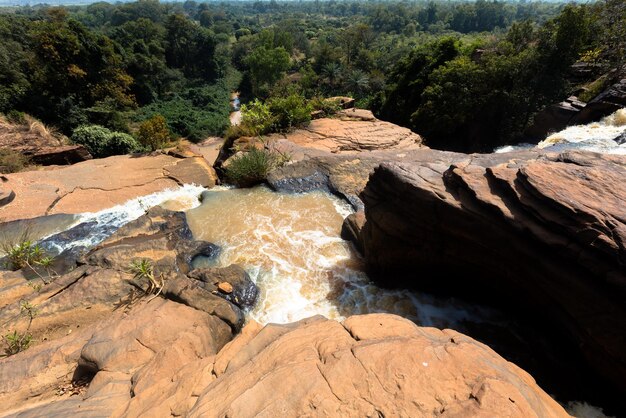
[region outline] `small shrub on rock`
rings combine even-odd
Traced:
[[[268,151],[264,149],[251,148],[253,149],[240,155],[232,158],[225,169],[226,179],[230,182],[240,187],[250,187],[265,181],[268,175],[272,170],[285,164],[289,158],[285,155]]]
[[[6,148],[2,148],[0,151],[0,173],[5,174],[21,171],[28,163],[28,158],[18,152],[11,149]]]
[[[164,117],[160,115],[156,115],[151,118],[141,123],[139,129],[137,136],[139,143],[148,149],[153,151],[165,147],[169,142],[171,138],[171,134],[166,121]]]
[[[313,97],[310,101],[310,105],[312,106],[312,110],[317,111],[321,111],[324,116],[329,116],[334,114],[341,110],[341,106],[339,101],[335,100],[327,99],[319,97]]]
[[[82,126],[75,129],[71,138],[74,143],[81,144],[85,146],[94,157],[98,158],[107,157],[113,155],[126,154],[138,150],[140,147],[136,140],[131,136],[127,134],[119,132],[114,132],[104,127],[97,125]]]
[[[313,107],[302,95],[294,93],[284,97],[274,97],[269,100],[269,110],[274,117],[273,130],[278,131],[285,131],[302,124],[309,122],[311,119],[311,114]]]
[[[275,119],[270,110],[269,106],[256,99],[249,104],[241,106],[242,119],[241,120],[241,131],[247,136],[257,136],[266,134],[270,132],[274,123]]]

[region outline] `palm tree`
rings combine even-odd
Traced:
[[[341,65],[336,62],[327,62],[322,68],[321,72],[323,76],[327,79],[330,86],[333,87],[335,86],[336,82],[340,76],[341,70]]]
[[[350,91],[357,94],[360,94],[366,91],[369,87],[369,77],[363,70],[355,69],[350,72],[345,79],[345,87]]]

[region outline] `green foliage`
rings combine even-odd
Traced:
[[[30,303],[26,301],[20,301],[20,314],[28,319],[28,324],[24,332],[19,332],[16,330],[3,336],[6,347],[5,348],[5,356],[10,356],[16,354],[29,348],[33,340],[32,334],[29,331],[31,327],[33,319],[38,315],[38,309]]]
[[[170,140],[171,136],[168,126],[164,117],[160,115],[156,115],[151,118],[141,123],[137,135],[138,140],[141,145],[150,150],[155,150],[160,149],[166,146]]]
[[[23,155],[19,152],[6,148],[0,148],[0,173],[6,174],[20,171],[27,166],[29,161],[28,158]]]
[[[583,102],[587,102],[593,99],[605,89],[609,80],[609,79],[605,74],[597,79],[590,83],[585,86],[585,90],[580,94],[578,98]]]
[[[242,116],[241,121],[241,131],[247,135],[254,136],[263,135],[270,132],[274,122],[274,117],[272,114],[268,105],[263,103],[260,100],[256,99],[248,104],[241,106],[241,112]]]
[[[294,127],[310,121],[313,108],[302,95],[293,93],[285,97],[276,96],[271,98],[268,102],[269,111],[273,116],[273,131],[286,131]]]
[[[162,290],[163,286],[164,285],[162,276],[159,283],[155,277],[154,267],[150,259],[137,259],[132,261],[129,266],[129,272],[134,275],[134,279],[139,280],[148,281],[148,285],[145,291],[146,294],[154,294],[154,297],[158,296]]]
[[[340,110],[341,106],[338,100],[333,100],[327,99],[317,96],[310,99],[309,103],[313,110],[318,111],[322,111],[324,116],[330,116],[334,114]]]
[[[271,152],[264,149],[260,150],[256,148],[252,148],[251,150],[231,159],[225,169],[226,177],[228,181],[240,187],[250,187],[265,181],[269,173],[276,168],[281,166],[289,160],[288,156],[274,152]]]
[[[280,47],[268,49],[264,45],[255,49],[246,59],[246,63],[249,68],[250,75],[252,82],[252,92],[258,96],[262,96],[267,95],[271,88],[279,79],[283,77],[285,71],[289,68],[290,62],[290,57],[284,47]]]
[[[113,132],[104,127],[96,125],[90,126],[81,126],[75,129],[71,138],[74,143],[81,144],[85,146],[93,156],[99,158],[114,155],[125,154],[141,149],[136,140],[130,135],[120,132]]]
[[[5,267],[11,270],[18,270],[27,268],[38,277],[46,284],[58,275],[53,271],[53,267],[54,258],[48,255],[44,249],[38,244],[34,243],[32,239],[29,238],[30,234],[30,230],[26,228],[17,239],[4,237],[0,243],[0,249],[4,254],[4,261]]]

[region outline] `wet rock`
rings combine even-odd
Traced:
[[[366,220],[364,211],[360,210],[347,216],[344,221],[342,225],[341,236],[343,239],[354,243],[355,246],[360,253],[363,253],[364,249],[363,244],[361,238],[361,231],[364,225]]]
[[[310,162],[305,162],[295,165],[287,165],[271,172],[267,179],[268,184],[276,191],[287,193],[300,193],[315,190],[320,190],[330,192],[330,188],[328,184],[328,177],[317,164]]]
[[[626,374],[626,343],[619,330],[626,329],[626,312],[623,302],[626,292],[625,256],[624,245],[626,238],[625,188],[622,180],[626,174],[626,161],[624,157],[581,152],[559,154],[514,153],[495,155],[475,155],[446,164],[383,163],[375,171],[361,196],[365,205],[366,222],[360,234],[369,268],[382,283],[439,291],[452,289],[460,294],[502,301],[503,305],[533,317],[527,306],[542,314],[533,320],[550,321],[555,330],[563,330],[572,350],[579,350],[590,366],[622,391],[626,391],[622,377]]]
[[[209,268],[195,269],[187,275],[206,284],[204,288],[222,297],[243,309],[248,309],[254,307],[259,295],[259,289],[252,281],[246,271],[238,265],[232,265],[222,268]],[[215,292],[218,290],[222,292]]]
[[[184,304],[219,318],[229,325],[234,332],[238,332],[243,325],[245,319],[242,311],[234,304],[228,301],[223,297],[201,285],[196,280],[180,275],[171,275],[165,282],[162,294],[167,298]]]
[[[626,106],[626,78],[615,82],[592,100],[572,119],[570,124],[574,125],[581,124],[587,124],[598,120],[613,113],[618,110]]]

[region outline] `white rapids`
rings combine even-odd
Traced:
[[[570,126],[558,132],[552,134],[536,145],[528,144],[511,145],[498,148],[493,152],[499,153],[515,151],[515,150],[538,149],[561,151],[576,149],[608,154],[619,154],[626,155],[626,141],[617,141],[616,139],[621,135],[626,133],[626,108],[623,108],[597,122],[590,123],[586,125],[580,125]]]

